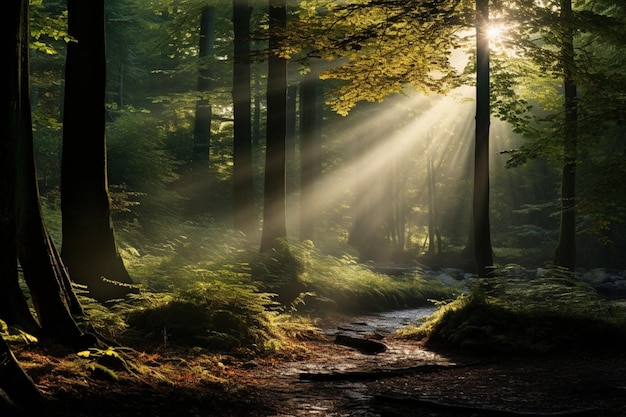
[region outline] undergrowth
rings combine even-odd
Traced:
[[[404,336],[424,339],[427,346],[437,349],[460,349],[480,353],[525,353],[542,354],[573,350],[598,351],[619,351],[626,342],[626,315],[598,297],[593,289],[573,275],[555,269],[545,278],[525,279],[504,276],[488,279],[475,279],[468,294],[463,294],[451,303],[441,305],[438,311],[419,326],[408,327],[399,332]]]
[[[417,275],[392,278],[375,272],[360,263],[350,254],[339,257],[324,254],[310,242],[286,242],[278,249],[262,254],[239,233],[213,224],[188,222],[164,229],[162,241],[147,244],[135,230],[121,230],[120,249],[126,265],[141,291],[122,300],[115,300],[104,306],[82,295],[82,303],[89,316],[89,325],[104,337],[130,344],[148,343],[154,346],[187,346],[232,354],[268,355],[298,349],[293,340],[313,337],[320,332],[315,326],[316,320],[328,312],[358,313],[405,308],[427,304],[429,299],[449,299],[455,291],[436,282],[428,282]]]

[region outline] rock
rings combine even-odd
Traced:
[[[340,345],[347,346],[353,348],[357,350],[361,353],[371,355],[381,353],[386,351],[387,347],[383,343],[373,340],[349,336],[347,335],[338,334],[335,339],[335,343]]]
[[[582,276],[581,280],[588,283],[592,285],[596,284],[600,284],[611,281],[604,268],[596,268],[589,271]]]
[[[437,279],[441,281],[443,284],[448,285],[455,285],[459,282],[457,280],[448,274],[446,273],[442,273],[437,276]]]
[[[464,279],[465,272],[463,270],[455,268],[443,268],[441,271],[445,274],[453,278],[458,281],[460,281]]]

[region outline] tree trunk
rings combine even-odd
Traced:
[[[17,139],[16,152],[17,157],[16,214],[17,236],[17,251],[43,335],[71,345],[79,345],[83,342],[82,334],[71,314],[79,315],[83,312],[72,290],[67,273],[53,244],[43,220],[38,191],[34,157],[30,100],[29,65],[28,57],[29,49],[28,41],[29,37],[28,12],[22,11],[21,42],[18,46],[21,54],[20,81],[20,111],[17,118],[16,131],[10,133]]]
[[[38,407],[43,406],[43,398],[37,387],[21,366],[11,351],[5,340],[0,335],[0,393],[7,394],[4,396],[0,396],[0,414],[4,416],[13,416],[30,415],[34,414]],[[31,413],[26,413],[27,409]]]
[[[490,118],[490,83],[488,26],[489,22],[489,0],[476,0],[476,7],[477,16],[476,21],[476,32],[477,50],[476,54],[477,66],[475,154],[474,167],[473,206],[473,228],[475,271],[478,275],[483,277],[491,275],[493,266],[493,258],[490,234],[489,213],[489,140]]]
[[[192,214],[199,214],[205,212],[209,206],[208,200],[211,182],[210,165],[210,149],[212,114],[212,107],[210,101],[206,98],[202,98],[197,101],[196,106],[193,147],[191,166],[191,186],[190,207]],[[213,74],[210,59],[215,40],[215,7],[207,6],[202,9],[200,24],[200,31],[199,54],[200,62],[197,91],[201,94],[209,92],[212,88],[213,82]]]
[[[577,87],[574,79],[575,63],[575,58],[572,23],[572,7],[571,0],[561,0],[561,23],[563,27],[562,51],[561,49],[563,67],[564,87],[565,124],[564,129],[564,163],[562,171],[561,198],[561,211],[559,241],[555,253],[555,264],[573,271],[576,265],[576,164],[577,142]]]
[[[269,27],[270,33],[269,46],[270,54],[268,62],[267,111],[267,128],[264,194],[263,226],[260,249],[261,253],[280,248],[280,240],[287,238],[286,221],[286,170],[285,163],[286,111],[286,91],[287,85],[286,60],[276,54],[281,46],[281,42],[286,25],[286,0],[270,0],[269,19]]]
[[[321,175],[321,148],[318,121],[318,99],[317,94],[318,72],[313,62],[309,72],[303,76],[300,87],[300,104],[301,130],[300,153],[301,184],[300,223],[300,240],[315,240],[315,230],[319,207],[319,195],[316,185]]]
[[[234,141],[233,148],[233,215],[234,227],[250,238],[257,238],[258,224],[256,211],[254,205],[254,183],[253,178],[251,106],[252,106],[251,89],[250,24],[250,13],[249,0],[233,0],[234,59],[233,80]]]
[[[28,75],[29,71],[28,58],[30,33],[28,21],[29,17],[28,8],[30,3],[25,0],[9,2],[5,5],[2,21],[9,35],[3,38],[2,54],[8,61],[4,78],[6,95],[0,106],[3,130],[0,142],[0,222],[0,266],[2,273],[0,280],[0,317],[24,326],[28,330],[38,327],[29,311],[18,284],[17,263],[17,226],[16,222],[17,186],[18,168],[16,163],[18,146],[17,141],[27,136],[32,139],[32,135],[26,135],[26,131],[31,129]],[[27,415],[26,410],[31,411],[43,403],[43,398],[36,386],[20,365],[4,339],[0,335],[0,415],[13,416]]]
[[[65,78],[65,92],[61,187],[62,229],[63,237],[62,256],[73,280],[87,286],[91,296],[101,301],[122,297],[133,290],[128,286],[132,281],[118,252],[111,218],[107,176],[105,126],[105,91],[106,73],[104,19],[104,0],[83,1],[68,0],[68,32],[77,42],[68,42]]]
[[[23,60],[22,51],[26,50],[18,45],[28,42],[28,30],[21,27],[25,22],[22,14],[27,6],[28,2],[11,2],[3,16],[3,25],[11,36],[3,37],[2,54],[8,61],[4,78],[6,97],[1,103],[2,131],[0,138],[0,205],[0,268],[2,274],[0,281],[0,316],[6,323],[19,325],[28,332],[35,334],[39,332],[39,326],[31,314],[19,284],[17,264],[17,227],[16,223],[17,173],[17,146],[16,141],[18,134],[24,130],[21,125],[25,122],[23,115],[28,109],[21,100],[22,66],[27,64]]]

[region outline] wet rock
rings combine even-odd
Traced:
[[[371,339],[367,339],[340,334],[338,334],[335,339],[335,343],[353,348],[364,354],[372,355],[384,352],[387,350],[387,346],[380,342]]]

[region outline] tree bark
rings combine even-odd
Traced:
[[[258,228],[257,214],[254,205],[254,192],[252,146],[252,126],[251,113],[252,99],[251,90],[250,21],[250,13],[249,0],[233,0],[234,59],[233,80],[234,143],[233,148],[233,216],[234,227],[250,238],[257,238]]]
[[[577,106],[577,86],[574,78],[575,66],[575,56],[572,23],[572,7],[571,0],[561,0],[561,22],[563,35],[561,52],[563,69],[565,119],[564,134],[564,161],[562,170],[561,195],[561,210],[559,239],[555,254],[555,264],[573,271],[576,265],[576,176],[577,130],[578,111]]]
[[[16,141],[18,132],[22,131],[21,124],[23,111],[21,98],[22,52],[25,49],[18,46],[29,40],[23,37],[28,33],[22,29],[23,17],[22,19],[23,5],[19,2],[11,2],[3,14],[3,26],[11,35],[3,38],[2,55],[8,60],[4,80],[5,99],[1,101],[2,133],[0,137],[0,204],[0,268],[2,274],[0,281],[0,316],[6,323],[19,325],[28,332],[35,334],[39,331],[39,326],[31,314],[19,284],[17,261],[17,227],[16,223],[17,173],[17,148]]]
[[[493,258],[490,234],[489,211],[489,140],[490,118],[490,73],[489,62],[490,58],[488,33],[489,15],[489,0],[476,0],[476,33],[477,49],[476,56],[477,64],[476,111],[476,124],[473,197],[473,228],[475,271],[478,275],[483,277],[491,275],[493,266]]]
[[[104,24],[104,0],[83,1],[68,0],[68,33],[77,41],[68,43],[65,76],[65,94],[61,185],[62,231],[63,235],[62,256],[73,280],[87,286],[91,297],[101,301],[123,297],[133,290],[130,286],[121,284],[133,284],[118,251],[110,211],[110,199],[108,189],[106,157],[105,112],[106,66]]]
[[[268,61],[267,114],[266,160],[265,165],[264,194],[263,226],[260,249],[261,253],[280,248],[280,240],[287,238],[286,221],[286,153],[285,149],[286,127],[286,95],[287,83],[286,60],[277,55],[282,43],[283,32],[286,28],[286,0],[270,0],[269,17],[270,36],[269,43],[270,55]]]

